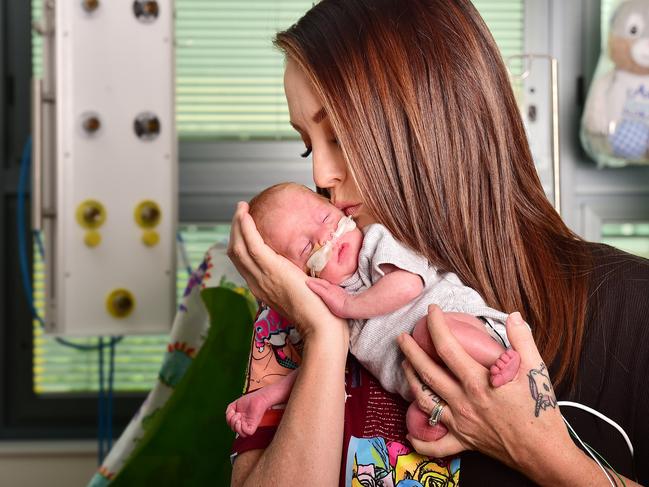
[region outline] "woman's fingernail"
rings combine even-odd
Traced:
[[[521,315],[520,312],[516,311],[510,315],[512,319],[514,324],[518,325],[522,325],[523,324],[523,320]]]

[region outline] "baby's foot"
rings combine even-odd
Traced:
[[[446,427],[441,422],[432,427],[428,422],[428,416],[418,407],[416,403],[412,403],[407,412],[406,419],[406,423],[409,434],[413,437],[423,441],[435,441],[443,437],[448,431]]]
[[[241,397],[229,405],[226,410],[226,420],[231,429],[244,438],[254,434],[266,410],[271,406],[264,393],[263,388]]]
[[[497,359],[495,364],[491,366],[490,371],[491,376],[490,380],[493,387],[500,387],[513,379],[518,371],[520,364],[520,355],[515,351],[511,349],[508,349]]]

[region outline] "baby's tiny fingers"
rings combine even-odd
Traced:
[[[226,412],[226,420],[228,420],[228,421],[234,416],[235,412],[234,403],[232,403],[227,407]]]

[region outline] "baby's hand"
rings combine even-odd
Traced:
[[[325,303],[333,314],[341,318],[347,319],[352,318],[349,309],[352,297],[343,290],[340,286],[332,284],[323,279],[315,278],[308,278],[306,282],[308,287],[319,296]]]

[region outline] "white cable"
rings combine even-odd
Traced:
[[[633,446],[628,436],[622,427],[615,422],[598,411],[591,408],[582,404],[570,401],[558,401],[558,405],[561,407],[565,406],[569,406],[581,409],[594,415],[603,420],[615,428],[623,437],[626,442],[632,457],[634,456],[634,451]]]
[[[612,487],[616,487],[616,484],[611,477],[609,473],[602,465],[598,459],[584,443],[574,430],[568,421],[562,415],[562,418],[569,429],[572,435],[578,440],[582,447],[593,459],[604,473],[606,475],[607,479]]]

